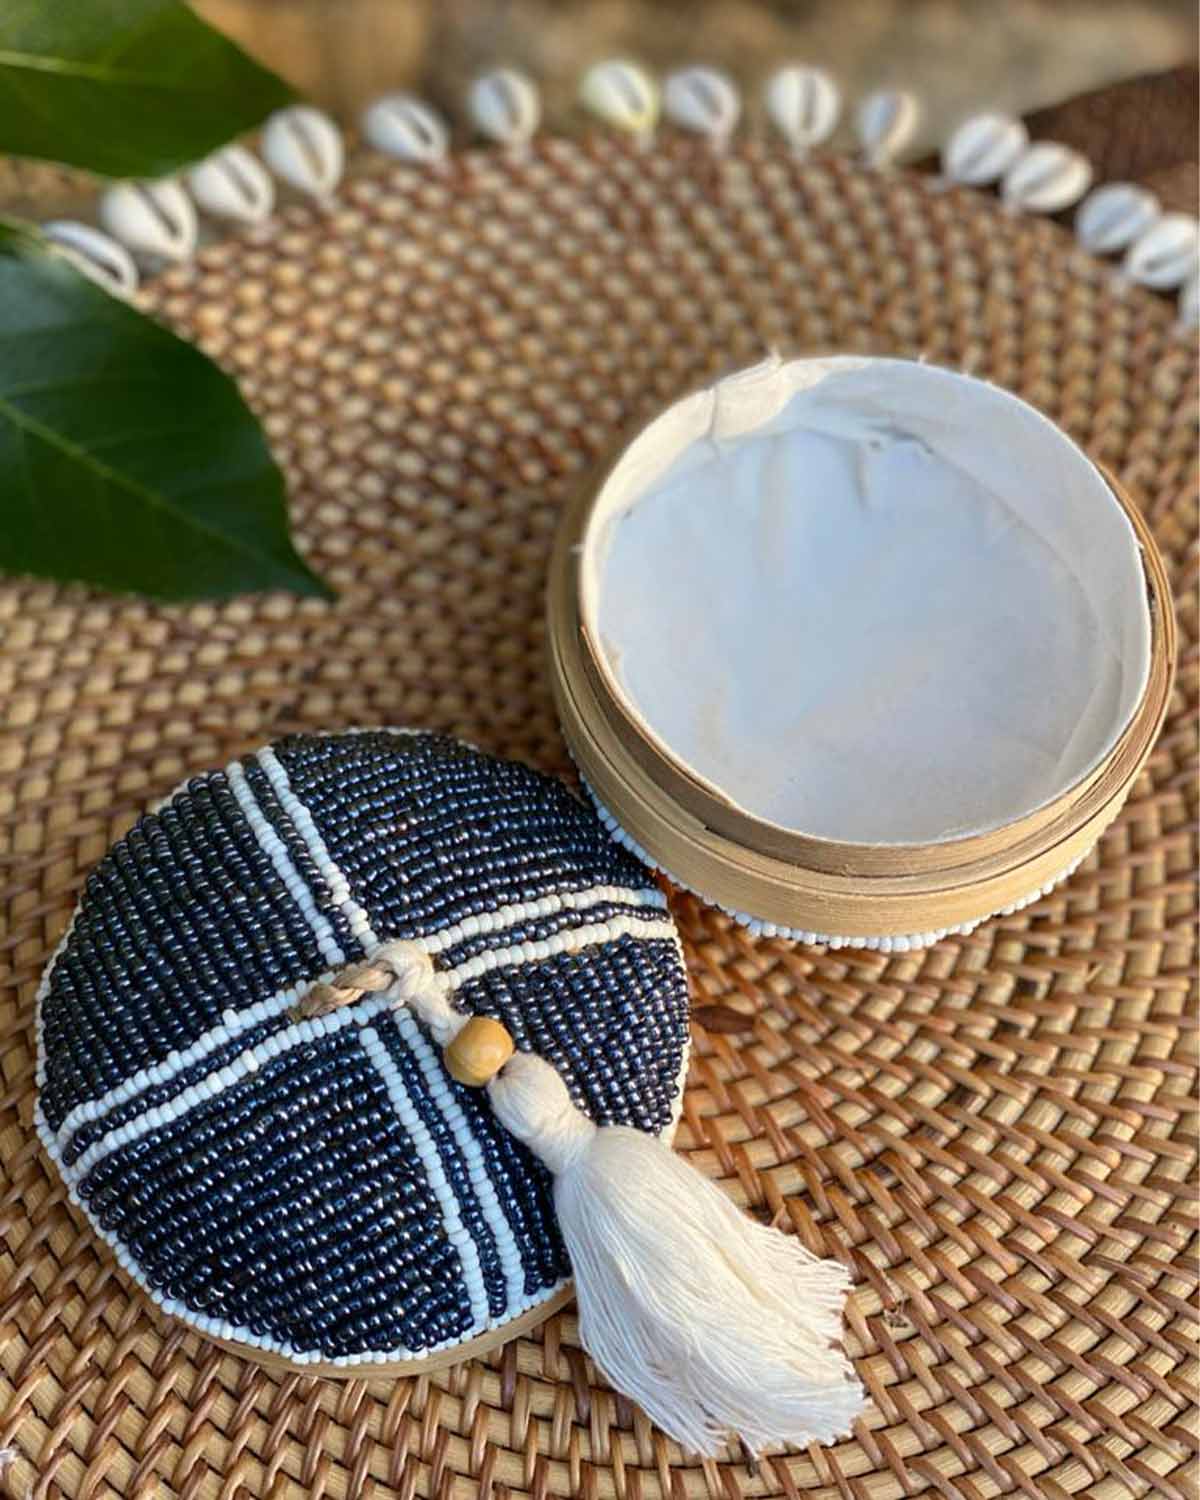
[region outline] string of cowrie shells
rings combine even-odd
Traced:
[[[322,202],[334,199],[346,158],[340,129],[325,113],[301,104],[275,113],[261,131],[261,160],[241,143],[224,147],[180,177],[113,184],[98,200],[100,227],[58,219],[42,226],[48,238],[111,291],[127,297],[137,289],[140,261],[149,266],[189,259],[200,241],[200,213],[219,223],[261,224],[276,206],[272,171],[288,188]],[[1119,258],[1118,279],[1177,296],[1181,331],[1200,326],[1200,222],[1182,213],[1165,213],[1153,192],[1132,182],[1093,183],[1093,168],[1081,153],[1053,141],[1031,142],[1024,124],[1014,116],[985,111],[963,120],[940,153],[945,182],[994,191],[1012,212],[1057,214],[1075,207],[1075,234],[1082,248],[1096,256]],[[708,139],[717,152],[727,145],[743,115],[739,90],[716,68],[693,66],[668,74],[660,91],[652,76],[634,62],[615,59],[594,64],[580,81],[579,103],[606,124],[648,144],[663,115],[670,125]],[[773,127],[796,155],[824,145],[838,126],[844,102],[835,79],[822,68],[793,64],[776,70],[764,83],[761,102]],[[387,155],[436,170],[451,150],[451,129],[431,106],[411,94],[395,92],[368,105],[360,121],[364,139]],[[501,68],[476,78],[466,98],[470,122],[481,137],[513,153],[528,147],[541,121],[537,84],[515,69]],[[920,101],[908,91],[886,90],[870,93],[858,103],[853,124],[863,162],[884,171],[910,146],[920,122]]]
[[[712,365],[689,308],[715,278],[688,265],[652,311],[663,327],[653,373],[620,383],[639,352],[583,332],[568,358],[521,313],[510,265],[472,291],[410,273],[396,246],[475,274],[440,242],[488,213],[519,238],[501,195],[566,193],[580,215],[594,183],[669,197],[676,176],[706,186],[705,161],[738,158],[740,98],[719,73],[690,69],[658,86],[624,62],[594,68],[582,84],[587,107],[641,144],[540,153],[536,89],[511,72],[481,79],[470,99],[472,125],[499,149],[465,221],[436,185],[453,171],[450,127],[418,99],[378,100],[362,123],[367,141],[413,168],[343,172],[343,134],[317,110],[285,110],[251,148],[232,145],[175,182],[111,188],[95,225],[50,226],[57,244],[227,362],[264,416],[287,472],[297,530],[344,596],[331,616],[276,600],[173,613],[33,584],[3,590],[16,691],[10,785],[21,815],[5,854],[18,874],[7,909],[15,984],[0,997],[4,1090],[0,1095],[0,1495],[41,1500],[464,1497],[889,1500],[911,1495],[1189,1499],[1194,1487],[1196,1386],[1193,1055],[1195,618],[1181,614],[1184,668],[1164,735],[1123,814],[1071,882],[1022,911],[919,953],[832,952],[753,937],[684,892],[671,895],[691,974],[695,1044],[676,1148],[737,1202],[853,1272],[847,1345],[871,1412],[836,1446],[692,1462],[594,1373],[568,1311],[480,1360],[415,1380],[335,1382],[261,1368],[157,1316],[82,1230],[30,1129],[32,992],[86,874],[108,838],[179,779],[288,727],[377,722],[392,706],[553,770],[566,770],[541,679],[541,556],[563,480],[638,399],[664,399]],[[892,93],[861,101],[855,164],[824,156],[842,104],[828,76],[796,67],[771,78],[762,101],[779,137],[753,183],[775,247],[801,209],[804,236],[839,230],[875,279],[823,277],[821,261],[797,253],[795,276],[815,278],[811,301],[779,294],[794,329],[868,336],[866,307],[889,267],[916,289],[896,296],[881,338],[978,367],[1047,407],[1135,488],[1180,592],[1191,546],[1194,386],[1181,329],[1196,324],[1195,227],[1127,184],[1091,185],[1088,164],[1063,148],[1030,145],[1019,121],[978,116],[945,143],[940,182],[897,171],[915,123],[916,100]],[[491,390],[493,364],[446,375],[465,333],[490,319],[515,390]],[[1078,247],[1109,262],[1075,282],[1059,227],[1030,221],[1074,206]],[[753,220],[744,239],[720,237],[721,276],[758,240]],[[961,285],[926,263],[948,246],[969,264]],[[402,361],[415,353],[439,361],[419,390]],[[609,228],[615,268],[645,248]],[[717,329],[746,358],[750,335],[730,322]],[[747,323],[767,303],[732,284]],[[297,286],[321,320],[298,330]],[[587,282],[606,318],[615,306],[599,276]],[[511,404],[527,402],[542,430],[525,432]],[[1138,288],[1179,296],[1174,314]],[[362,416],[384,385],[377,426]],[[719,203],[717,230],[739,210]]]

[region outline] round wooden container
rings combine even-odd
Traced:
[[[671,877],[759,932],[816,942],[904,951],[971,928],[988,916],[1024,905],[1073,871],[1118,813],[1156,738],[1167,710],[1176,656],[1175,625],[1163,564],[1145,523],[1127,494],[1104,472],[1110,498],[1128,518],[1140,557],[1149,621],[1149,660],[1139,697],[1105,753],[1067,788],[1042,804],[983,831],[931,841],[877,842],[812,835],[757,815],[702,775],[656,733],[622,684],[587,607],[584,574],[598,548],[597,502],[630,449],[647,436],[644,428],[593,471],[566,507],[551,564],[547,595],[550,674],[565,737],[589,790],[618,836]],[[956,381],[999,395],[994,388],[958,375]],[[1037,418],[1072,450],[1066,437]],[[883,366],[907,362],[851,361]]]

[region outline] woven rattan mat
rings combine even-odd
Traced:
[[[1188,570],[1196,521],[1195,358],[1164,301],[1114,285],[1057,224],[1007,217],[988,199],[828,158],[802,164],[752,141],[716,157],[706,145],[672,140],[649,151],[603,140],[456,158],[445,176],[360,160],[331,211],[298,204],[255,235],[216,245],[150,286],[148,304],[236,372],[287,471],[300,542],[342,595],[336,608],[281,597],[175,610],[25,582],[1,590],[5,948],[16,970],[2,1002],[0,1442],[17,1450],[5,1480],[12,1495],[98,1497],[535,1495],[900,1497],[1195,1495],[1195,1387],[1193,854],[1196,623]],[[1078,875],[1037,905],[922,953],[888,956],[755,941],[686,894],[675,899],[694,985],[696,1048],[678,1145],[740,1201],[854,1267],[849,1343],[874,1405],[853,1438],[831,1448],[701,1466],[687,1460],[599,1380],[579,1350],[570,1310],[485,1361],[415,1381],[343,1384],[271,1375],[162,1320],[116,1270],[72,1211],[32,1132],[34,986],[91,864],[141,810],[194,770],[222,762],[289,728],[421,723],[566,773],[543,665],[542,580],[557,507],[577,471],[630,420],[766,347],[916,352],[990,376],[1041,406],[1115,471],[1146,508],[1178,590],[1184,663],[1167,729],[1125,810]]]

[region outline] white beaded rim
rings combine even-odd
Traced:
[[[680,878],[649,854],[623,827],[603,803],[588,781],[580,776],[598,815],[612,837],[644,863],[657,870],[673,883],[726,914],[756,937],[775,938],[834,949],[851,948],[888,953],[904,953],[928,948],[948,937],[969,935],[984,922],[998,916],[1009,916],[1026,908],[1050,893],[1070,877],[1094,849],[1094,843],[1044,884],[1018,900],[967,922],[918,933],[865,936],[826,934],[770,922],[728,906]]]

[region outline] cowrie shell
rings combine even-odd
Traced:
[[[424,101],[406,93],[394,93],[379,97],[363,113],[361,124],[364,137],[378,150],[402,160],[416,163],[433,164],[444,160],[449,150],[449,133],[441,117]]]
[[[1040,141],[1032,144],[1016,161],[1004,176],[1001,188],[1001,198],[1009,207],[1032,212],[1055,213],[1071,206],[1086,193],[1092,182],[1093,170],[1086,158],[1072,148],[1056,142]]]
[[[1194,273],[1180,291],[1178,301],[1179,326],[1186,331],[1191,331],[1200,327],[1200,273]]]
[[[510,68],[501,68],[477,78],[472,84],[468,96],[468,107],[471,118],[480,134],[501,145],[515,147],[526,145],[533,138],[541,118],[540,94],[536,86],[526,75]]]
[[[833,78],[822,69],[810,66],[793,65],[781,68],[771,75],[764,88],[764,104],[771,122],[792,148],[799,152],[806,151],[828,139],[836,127],[841,109],[841,92]]]
[[[984,113],[968,118],[955,129],[942,152],[942,170],[947,179],[965,186],[983,186],[995,182],[1007,172],[1028,146],[1028,132],[1022,121],[1006,114]]]
[[[1171,213],[1162,216],[1139,236],[1128,249],[1121,269],[1125,276],[1143,286],[1157,290],[1168,290],[1181,286],[1200,264],[1200,221],[1183,214]]]
[[[587,70],[581,82],[579,96],[581,104],[591,113],[607,124],[636,136],[646,136],[653,130],[658,118],[660,103],[658,88],[649,74],[635,63],[622,59],[609,59],[596,64]]]
[[[109,235],[89,225],[75,221],[57,220],[42,225],[42,232],[55,248],[81,272],[111,294],[126,300],[137,290],[139,274],[133,258],[125,247]]]
[[[124,181],[111,184],[100,196],[97,213],[104,229],[137,254],[175,261],[183,261],[191,257],[196,248],[198,228],[195,207],[177,178],[164,178],[145,182]]]
[[[233,143],[216,152],[188,171],[187,182],[193,198],[202,210],[216,217],[248,224],[262,223],[269,216],[274,206],[275,192],[273,180],[261,161],[245,147]]]
[[[715,69],[704,67],[690,67],[671,73],[665,81],[663,101],[664,111],[673,124],[688,131],[706,136],[714,142],[725,142],[736,127],[741,111],[741,101],[737,87],[727,75]]]
[[[1074,224],[1076,236],[1083,248],[1096,255],[1114,254],[1124,250],[1161,216],[1161,207],[1158,198],[1149,190],[1132,183],[1116,182],[1099,186],[1085,198],[1076,213]]]
[[[870,94],[861,102],[856,113],[856,132],[867,163],[876,167],[886,166],[911,143],[920,120],[920,105],[914,94],[897,90],[882,90]]]
[[[298,191],[319,199],[329,198],[339,184],[344,164],[344,149],[341,131],[327,115],[311,106],[299,105],[280,110],[269,117],[262,132],[261,145],[262,155],[274,173]]]

